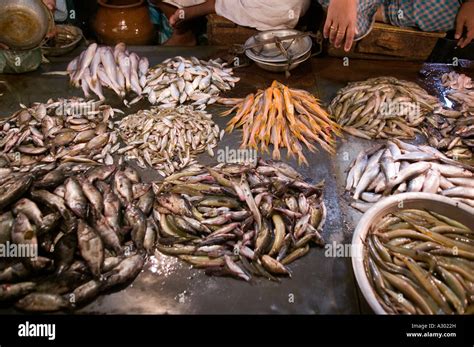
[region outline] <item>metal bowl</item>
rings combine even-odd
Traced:
[[[256,65],[265,70],[273,72],[283,72],[292,70],[299,66],[302,63],[309,59],[311,55],[311,52],[309,52],[297,60],[292,62],[288,68],[286,61],[285,63],[273,63],[257,61],[257,60],[254,61]]]
[[[244,52],[251,60],[272,63],[284,63],[288,60],[282,53],[275,43],[269,43],[258,47],[248,49]],[[311,50],[312,44],[312,39],[308,36],[307,36],[296,39],[286,40],[282,41],[282,45],[287,51],[289,56],[294,60],[296,60],[305,55]],[[285,30],[275,30],[265,31],[251,37],[245,43],[244,47],[250,47],[264,40],[268,40],[277,37],[283,37],[293,35],[302,34],[302,32],[295,30],[283,29]]]
[[[79,44],[83,37],[83,33],[81,29],[75,26],[69,25],[56,25],[56,36],[49,41],[46,41],[41,47],[42,51],[45,56],[59,56],[64,55],[72,51]],[[53,45],[49,45],[50,42]]]
[[[376,298],[374,290],[371,286],[364,267],[365,249],[364,245],[365,239],[371,227],[388,214],[396,211],[400,211],[400,203],[403,203],[403,209],[427,209],[437,213],[442,214],[474,229],[474,208],[451,199],[440,195],[425,193],[405,193],[394,195],[386,198],[377,203],[365,213],[359,222],[355,230],[352,241],[352,250],[356,251],[352,258],[352,262],[353,268],[358,285],[367,302],[376,314],[387,314]]]
[[[42,0],[0,0],[0,42],[12,49],[25,50],[38,47],[54,24],[54,20],[53,15],[49,9],[43,4]]]

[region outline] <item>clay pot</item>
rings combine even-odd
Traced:
[[[150,18],[148,8],[144,0],[98,0],[99,7],[93,25],[99,41],[104,44],[111,45],[121,42],[131,45],[144,45],[151,44],[155,35],[155,30]]]

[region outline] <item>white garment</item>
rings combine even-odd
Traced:
[[[283,29],[294,28],[297,24],[301,16],[303,16],[309,8],[311,0],[216,0],[216,13],[221,16],[226,18],[239,25],[256,28],[258,30],[262,31],[276,29]]]
[[[197,5],[202,4],[206,2],[206,0],[164,0],[161,2],[166,3],[172,5],[179,8],[183,8]]]

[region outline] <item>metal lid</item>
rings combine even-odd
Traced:
[[[2,0],[0,3],[0,42],[12,49],[17,49],[24,50],[38,47],[54,24],[54,20],[51,11],[45,6],[41,0]]]

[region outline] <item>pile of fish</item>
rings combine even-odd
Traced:
[[[143,90],[144,94],[148,96],[149,102],[154,105],[159,103],[161,108],[173,108],[188,101],[192,101],[192,105],[204,109],[207,104],[211,104],[216,102],[221,92],[231,90],[240,79],[240,78],[233,76],[233,70],[219,59],[206,61],[193,57],[186,59],[180,56],[167,59],[160,64],[150,69],[146,77],[146,83]]]
[[[395,139],[384,144],[378,144],[365,151],[360,152],[357,157],[350,165],[346,183],[346,190],[352,192],[355,202],[351,203],[351,206],[363,212],[367,211],[373,204],[387,195],[405,192],[424,192],[444,195],[471,206],[474,206],[474,168],[449,158],[435,148],[424,145],[417,146]]]
[[[298,158],[299,163],[309,165],[303,151],[303,144],[313,153],[317,149],[315,144],[320,144],[322,148],[331,154],[335,154],[335,136],[340,135],[339,126],[331,120],[329,115],[320,105],[318,99],[305,90],[291,89],[275,80],[270,87],[265,90],[260,90],[248,96],[222,115],[226,117],[235,111],[235,115],[229,122],[226,130],[231,133],[234,128],[242,127],[243,133],[242,148],[256,148],[260,145],[261,152],[269,152],[268,145],[273,144],[272,158],[281,159],[280,148],[286,148],[288,156],[294,156]]]
[[[431,145],[436,148],[442,151],[451,158],[472,164],[474,144],[474,91],[472,81],[468,76],[462,74],[458,74],[454,71],[448,74],[444,74],[441,79],[443,86],[449,88],[445,93],[448,98],[455,102],[454,109],[450,109],[444,108],[435,110],[432,117],[427,117],[423,125],[422,130]]]
[[[35,103],[29,108],[23,105],[21,109],[7,118],[0,121],[0,146],[3,159],[8,161],[8,165],[22,171],[29,171],[34,165],[47,165],[56,161],[69,162],[99,162],[112,163],[114,159],[110,156],[119,148],[118,137],[113,128],[112,119],[115,113],[121,111],[99,102],[87,102],[81,98],[50,100],[46,103]]]
[[[474,314],[474,250],[473,241],[474,230],[454,220],[431,211],[414,209],[400,211],[386,216],[372,229],[366,240],[366,249],[364,261],[366,272],[378,301],[387,313],[392,314]]]
[[[130,53],[124,43],[117,44],[114,49],[108,46],[99,46],[94,42],[76,58],[71,61],[67,67],[71,84],[76,87],[81,87],[86,98],[89,98],[91,92],[97,95],[101,100],[105,100],[102,87],[112,89],[119,97],[124,98],[129,91],[133,91],[140,98],[146,83],[146,76],[149,66],[148,58],[141,58],[135,53]]]
[[[157,235],[157,230],[152,219],[146,220],[154,204],[154,195],[151,185],[141,183],[138,174],[131,167],[117,168],[113,166],[92,166],[87,164],[63,163],[43,176],[39,171],[32,173],[17,173],[1,176],[0,215],[0,236],[3,245],[26,246],[37,250],[36,257],[4,258],[0,264],[0,301],[16,302],[17,309],[29,311],[53,311],[74,308],[92,300],[101,292],[134,279],[142,269],[145,251],[152,252]]]
[[[187,166],[195,163],[194,156],[205,151],[214,156],[213,148],[217,146],[217,142],[222,138],[224,131],[220,132],[219,127],[212,120],[212,116],[204,111],[194,110],[192,106],[180,106],[174,109],[160,109],[156,107],[146,110],[142,110],[135,114],[130,115],[119,121],[119,134],[126,146],[117,152],[121,154],[124,153],[128,159],[135,159],[140,167],[145,168],[149,166],[156,169],[158,173],[164,177]]]
[[[457,90],[451,91],[446,93],[446,96],[450,99],[456,102],[460,105],[461,105],[461,109],[470,113],[471,115],[474,114],[474,89],[470,89],[472,90],[456,91]]]
[[[381,138],[386,139],[392,138],[411,139],[416,136],[417,128],[424,120],[427,115],[431,113],[441,105],[438,99],[430,95],[423,89],[415,83],[397,79],[393,77],[379,77],[363,81],[350,83],[344,88],[339,91],[331,103],[329,110],[345,131],[352,135],[367,139]]]
[[[326,210],[323,200],[322,192],[323,182],[317,185],[307,184],[294,169],[281,162],[259,160],[258,164],[220,164],[212,168],[193,166],[166,178],[163,183],[155,185],[156,202],[153,208],[153,215],[159,227],[160,237],[157,243],[157,249],[163,253],[176,256],[198,268],[204,268],[209,275],[229,275],[248,281],[254,276],[259,276],[274,280],[280,275],[291,275],[286,265],[308,253],[311,241],[320,246],[324,244],[321,234],[326,218]]]

